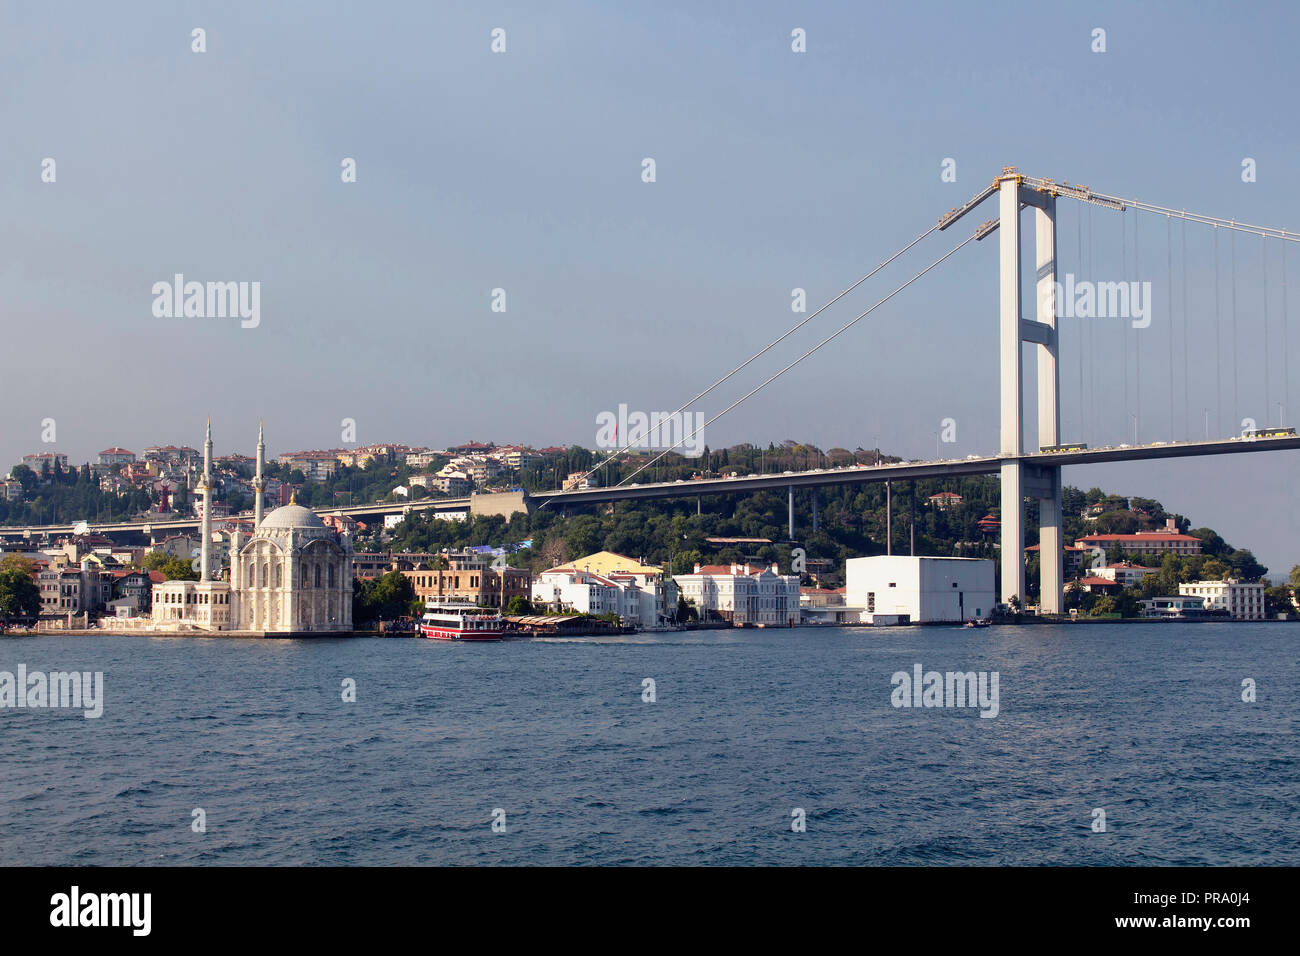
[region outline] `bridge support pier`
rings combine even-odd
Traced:
[[[1046,614],[1060,614],[1063,610],[1063,561],[1061,468],[1042,469],[1049,474],[1051,487],[1047,496],[1039,499],[1040,511],[1039,555],[1040,559],[1040,612]]]
[[[1001,570],[1001,602],[1008,603],[1013,596],[1024,602],[1025,587],[1023,485],[1022,466],[1019,461],[1004,461],[1001,466],[1000,562]]]
[[[788,486],[788,534],[789,540],[794,541],[794,514],[793,485]]]
[[[1062,605],[1061,474],[1060,466],[1028,467],[1023,464],[1023,343],[1036,345],[1037,369],[1037,435],[1039,448],[1059,445],[1059,341],[1056,313],[1056,194],[1022,187],[1020,175],[1008,170],[999,180],[1000,290],[1000,452],[1004,459],[1001,468],[1001,601],[1007,603],[1013,595],[1025,604],[1024,515],[1023,498],[1027,494],[1040,500],[1040,609],[1044,613],[1060,613]],[[1021,242],[1020,213],[1022,204],[1035,210],[1036,310],[1034,319],[1023,318],[1021,296]]]

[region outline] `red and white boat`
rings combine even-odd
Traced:
[[[497,641],[504,639],[504,619],[496,609],[479,607],[468,603],[428,601],[419,625],[419,631],[422,637],[440,640]]]

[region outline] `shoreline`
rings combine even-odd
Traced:
[[[0,638],[56,636],[77,637],[102,637],[137,636],[167,638],[182,637],[204,639],[349,639],[354,638],[423,639],[413,632],[387,632],[372,628],[337,631],[268,632],[254,631],[162,630],[115,628],[61,628],[35,631],[0,631]],[[636,634],[687,633],[702,631],[778,631],[848,629],[859,630],[884,630],[900,628],[928,628],[967,629],[962,622],[918,622],[902,624],[878,625],[866,622],[808,623],[777,627],[732,626],[724,623],[682,628],[651,628],[605,633],[576,633],[557,636],[596,638]],[[1193,625],[1221,623],[1239,625],[1279,624],[1300,624],[1300,619],[1279,619],[1239,620],[1212,618],[1188,619],[1148,618],[1041,618],[1032,616],[1028,619],[997,621],[990,626],[1026,627],[1071,625],[1140,624],[1176,624]],[[520,632],[505,635],[504,641],[523,640],[557,635],[540,632]]]

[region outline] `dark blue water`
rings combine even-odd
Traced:
[[[0,670],[103,670],[106,704],[99,720],[68,711],[0,709],[0,861],[11,864],[1300,864],[1299,625],[1154,624],[962,629],[811,629],[654,635],[472,646],[392,639],[290,641],[136,637],[0,638]],[[1000,715],[982,720],[973,709],[894,709],[890,676],[919,662],[927,669],[998,671]],[[358,702],[341,701],[342,679],[356,679]],[[1258,702],[1242,703],[1241,681],[1256,680]],[[792,809],[806,810],[807,832],[791,832]],[[207,833],[191,832],[193,808],[206,811]],[[1106,811],[1107,833],[1092,832],[1092,809]],[[641,701],[645,677],[656,680],[657,702]],[[491,829],[494,808],[505,810],[505,834]]]

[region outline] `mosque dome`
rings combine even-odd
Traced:
[[[294,502],[277,508],[266,514],[257,530],[258,534],[265,531],[292,531],[300,534],[304,532],[327,532],[328,530],[322,519],[309,509]]]

